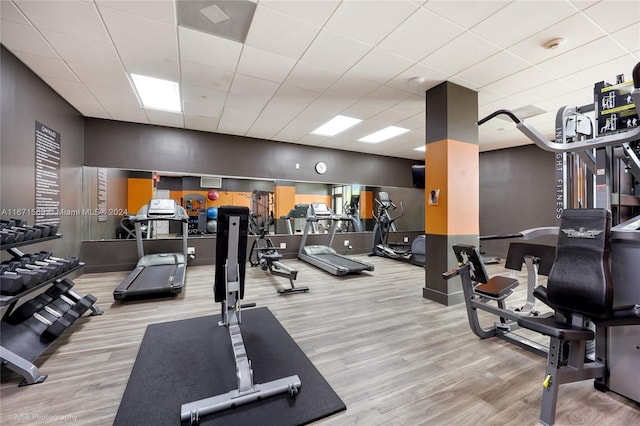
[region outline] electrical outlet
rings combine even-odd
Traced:
[[[406,243],[410,242],[409,241],[409,237],[404,236],[406,237],[403,238],[403,242]]]
[[[344,243],[345,248],[347,246],[349,246],[349,240],[345,240]]]
[[[287,245],[286,242],[281,242],[280,245],[280,249],[286,249]]]
[[[195,247],[188,247],[187,252],[188,255],[195,255]]]

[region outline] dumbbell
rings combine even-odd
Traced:
[[[8,228],[6,228],[1,231],[2,235],[2,243],[5,244],[17,243],[20,242],[25,241],[25,232],[18,232]]]
[[[41,294],[36,297],[27,301],[21,305],[9,315],[6,319],[10,324],[17,324],[21,323],[35,314],[39,311],[43,309],[46,304],[51,302],[53,299],[49,296],[45,294]],[[42,322],[40,318],[36,318]]]
[[[65,258],[54,257],[51,252],[45,251],[41,251],[37,254],[40,260],[50,262],[55,262],[64,263],[66,266],[66,271],[75,267],[79,264],[79,258],[76,256],[72,256]]]
[[[69,310],[62,314],[44,330],[40,337],[44,340],[50,341],[59,337],[70,325],[87,311],[97,300],[93,295],[87,295],[76,301],[74,301],[62,294],[59,298],[70,305]],[[45,305],[44,309],[48,312],[55,316],[57,313],[50,312]]]
[[[39,253],[37,254],[24,254],[21,258],[25,259],[29,259],[29,263],[35,265],[46,267],[46,266],[50,266],[54,267],[56,271],[56,275],[60,275],[65,272],[69,269],[69,262],[56,261],[51,259],[46,258],[44,254]]]
[[[17,272],[32,271],[37,272],[43,275],[45,280],[51,279],[56,276],[56,271],[55,267],[34,265],[29,262],[29,259],[25,258],[20,258],[9,261],[8,263],[12,268],[13,271]]]

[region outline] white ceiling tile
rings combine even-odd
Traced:
[[[455,74],[460,72],[480,61],[487,59],[501,50],[498,46],[469,32],[465,32],[428,56],[419,63],[433,67],[449,74]],[[464,55],[459,53],[464,51]]]
[[[81,63],[108,68],[115,70],[121,70],[122,66],[113,45],[109,43],[101,42],[83,38],[74,37],[69,35],[48,31],[42,31],[42,33],[60,56],[67,62]]]
[[[26,0],[15,0],[17,7],[22,11],[32,24],[41,29],[90,39],[96,41],[108,43],[109,39],[96,8],[92,2],[72,1],[68,0],[54,1]]]
[[[346,74],[325,91],[325,94],[339,98],[350,99],[354,102],[359,99],[367,95],[377,89],[378,85],[370,81],[355,77],[349,74]]]
[[[444,19],[432,12],[421,8],[409,17],[403,24],[387,36],[378,46],[378,47],[395,54],[415,61],[419,61],[434,51],[441,47],[464,31],[464,29]]]
[[[402,120],[397,123],[398,126],[414,130],[418,130],[422,129],[424,135],[424,131],[426,118],[424,111],[420,113]],[[425,139],[422,139],[423,144]]]
[[[214,104],[208,103],[202,103],[187,101],[183,101],[183,110],[185,115],[196,116],[211,117],[215,117],[217,124],[217,120],[221,115],[222,111],[222,107]]]
[[[146,122],[148,121],[144,112],[138,101],[133,89],[126,91],[109,88],[101,86],[87,86],[88,89],[113,119],[123,121]]]
[[[409,60],[380,49],[376,48],[371,50],[348,71],[349,75],[369,80],[381,84],[385,83],[413,65],[413,62]]]
[[[44,81],[54,90],[74,107],[85,115],[97,117],[110,117],[108,113],[82,83],[65,80],[61,80],[45,77],[44,76]]]
[[[182,61],[181,66],[182,77],[184,82],[191,85],[214,89],[225,92],[230,88],[233,77],[233,73],[228,71],[213,68],[198,64]]]
[[[228,71],[235,71],[242,48],[242,44],[237,42],[187,28],[182,27],[178,27],[180,51],[180,59],[186,61],[200,64]]]
[[[283,56],[295,59],[299,59],[320,30],[320,27],[300,20],[265,7],[258,3],[253,20],[246,39],[245,44],[253,47]]]
[[[532,35],[577,13],[576,9],[568,2],[549,0],[545,1],[515,1],[494,13],[470,30],[476,34],[502,47],[509,47]],[[510,27],[508,31],[504,31],[506,26]]]
[[[81,80],[86,84],[108,87],[121,90],[125,90],[130,88],[130,82],[123,70],[118,71],[106,68],[102,68],[85,64],[69,62],[68,65]]]
[[[367,120],[383,111],[385,108],[361,101],[359,101],[345,109],[341,114],[351,117],[358,118],[362,120]]]
[[[352,39],[371,45],[376,45],[418,8],[415,3],[402,0],[388,1],[352,1],[342,2],[325,25],[325,27]]]
[[[169,58],[178,58],[178,52],[177,31],[174,25],[148,19],[106,7],[101,7],[100,10],[105,23],[109,29],[109,33],[117,49],[124,48],[132,49],[134,48],[141,53],[156,55]],[[135,43],[131,44],[131,40],[135,40]]]
[[[577,87],[561,79],[556,79],[547,83],[520,92],[513,97],[520,100],[523,107],[527,101],[527,103],[539,106],[538,103],[546,99],[563,96],[564,94],[574,92]]]
[[[275,10],[300,20],[308,22],[318,26],[324,25],[342,0],[300,0],[296,1],[286,0],[260,0],[259,6]]]
[[[613,33],[612,37],[617,41],[625,48],[632,52],[636,52],[640,47],[640,23],[636,23]]]
[[[263,79],[275,82],[283,82],[296,64],[296,60],[254,48],[249,46],[245,46],[242,51],[237,70],[238,73]]]
[[[295,109],[295,107],[290,105],[284,105],[274,106],[270,104],[262,112],[253,124],[246,135],[261,138],[272,138],[283,128],[289,123],[292,114],[291,109]]]
[[[539,67],[557,76],[562,77],[577,72],[586,68],[600,64],[624,55],[628,53],[608,35],[595,41],[538,64]]]
[[[573,85],[579,88],[593,90],[594,85],[598,82],[605,81],[614,84],[616,80],[616,76],[623,73],[626,81],[631,81],[633,67],[638,63],[638,59],[633,55],[629,54],[585,69],[565,77],[564,80],[568,81]]]
[[[413,115],[417,114],[421,111],[424,111],[426,107],[426,102],[425,97],[414,95],[397,104],[390,108],[390,110],[401,113],[405,115]]]
[[[247,95],[229,93],[226,99],[224,109],[229,108],[233,110],[242,111],[247,111],[253,113],[260,113],[268,102],[268,98],[258,98]]]
[[[602,30],[583,14],[576,14],[552,26],[525,39],[510,47],[509,51],[533,63],[538,63],[547,60],[600,38],[606,33]],[[561,38],[565,40],[557,49],[545,49],[544,46],[547,42],[557,38]]]
[[[46,77],[60,80],[64,80],[78,82],[80,81],[63,61],[58,58],[47,57],[18,51],[15,53],[18,58],[33,71],[42,77]]]
[[[183,128],[184,126],[184,119],[182,114],[156,110],[149,109],[145,109],[145,112],[149,120],[149,124],[172,127]]]
[[[499,99],[503,98],[504,96],[503,94],[493,91],[489,88],[483,88],[483,90],[482,91],[478,93],[478,104],[481,106]]]
[[[425,3],[424,7],[429,10],[465,28],[470,28],[495,13],[500,9],[508,5],[509,1],[502,0],[496,1],[480,1],[470,0],[466,1],[460,0],[454,1],[429,1]]]
[[[387,110],[383,111],[370,119],[369,120],[370,122],[378,124],[378,130],[379,130],[387,126],[394,125],[400,121],[406,120],[411,115],[402,113],[392,109]]]
[[[362,99],[361,101],[385,109],[391,108],[391,107],[412,97],[413,95],[409,93],[386,86],[382,86]]]
[[[229,93],[247,96],[247,97],[262,100],[269,100],[279,88],[279,84],[262,79],[240,74],[236,74]]]
[[[250,128],[258,116],[258,113],[254,113],[246,111],[236,110],[229,108],[225,108],[222,116],[219,122],[218,128],[219,132],[240,135],[244,135]]]
[[[284,84],[282,84],[272,98],[271,103],[285,104],[303,108],[307,106],[320,96],[320,93]]]
[[[189,129],[211,132],[215,132],[218,128],[219,118],[216,118],[200,116],[184,115],[185,127]]]
[[[450,78],[450,74],[435,69],[420,62],[415,64],[401,73],[385,84],[387,86],[400,90],[424,96],[425,91]],[[425,78],[422,84],[414,86],[410,85],[409,81],[415,77]]]
[[[302,57],[302,61],[339,73],[344,73],[366,54],[371,48],[371,46],[343,36],[332,31],[326,30],[322,30],[318,35]]]
[[[26,18],[17,8],[13,2],[9,1],[0,1],[0,18],[4,21],[8,21],[24,25],[32,26]]]
[[[331,71],[303,62],[298,62],[287,78],[284,83],[288,85],[316,92],[323,92],[335,82],[342,75],[339,73]]]
[[[608,0],[595,4],[583,11],[587,15],[605,30],[611,33],[640,21],[640,1],[616,0]]]
[[[183,101],[198,103],[205,103],[213,106],[213,107],[221,109],[224,105],[227,94],[227,92],[209,88],[191,85],[184,82],[181,86],[181,93]]]
[[[553,75],[535,66],[530,66],[530,67],[483,87],[483,89],[487,89],[501,94],[507,96],[515,94],[524,90],[538,86],[558,78]],[[526,81],[526,85],[522,83]]]
[[[139,0],[141,1],[128,0],[124,1],[120,0],[95,0],[100,7],[108,7],[146,18],[172,24],[176,24],[175,10],[173,1],[163,0]]]
[[[484,86],[518,72],[527,68],[531,64],[506,51],[501,51],[495,55],[476,64],[457,74],[456,77]]]
[[[59,57],[56,53],[36,29],[29,25],[24,25],[9,21],[1,20],[0,32],[2,44],[8,49],[12,51],[19,51],[32,54],[54,58]]]
[[[139,52],[134,48],[130,49],[121,47],[119,51],[120,57],[128,74],[132,73],[174,81],[180,81],[180,65],[176,58],[169,58],[156,55]]]

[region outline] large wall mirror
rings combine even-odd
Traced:
[[[341,232],[372,232],[375,223],[374,214],[377,209],[380,192],[386,192],[397,208],[389,213],[395,218],[394,229],[398,231],[424,231],[424,190],[413,188],[385,187],[346,183],[322,183],[251,179],[238,177],[201,176],[187,173],[138,171],[90,167],[84,166],[83,171],[83,194],[85,210],[88,214],[83,215],[83,240],[129,239],[133,237],[132,226],[125,217],[135,213],[153,197],[174,199],[183,206],[191,218],[189,229],[193,236],[214,236],[216,227],[217,206],[226,205],[241,205],[249,208],[252,215],[252,233],[257,233],[262,226],[271,234],[300,234],[304,230],[306,206],[315,202],[324,202],[337,213],[350,216],[354,220],[343,222]],[[168,223],[151,230],[147,236],[157,238],[172,237],[179,232],[179,226]]]

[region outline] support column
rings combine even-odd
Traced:
[[[426,257],[425,286],[423,290],[423,297],[448,305],[464,302],[460,279],[444,280],[440,274],[458,265],[452,249],[453,244],[460,243],[477,245],[479,230],[479,154],[477,121],[478,117],[477,92],[449,82],[445,82],[428,90],[426,94],[425,211]]]

